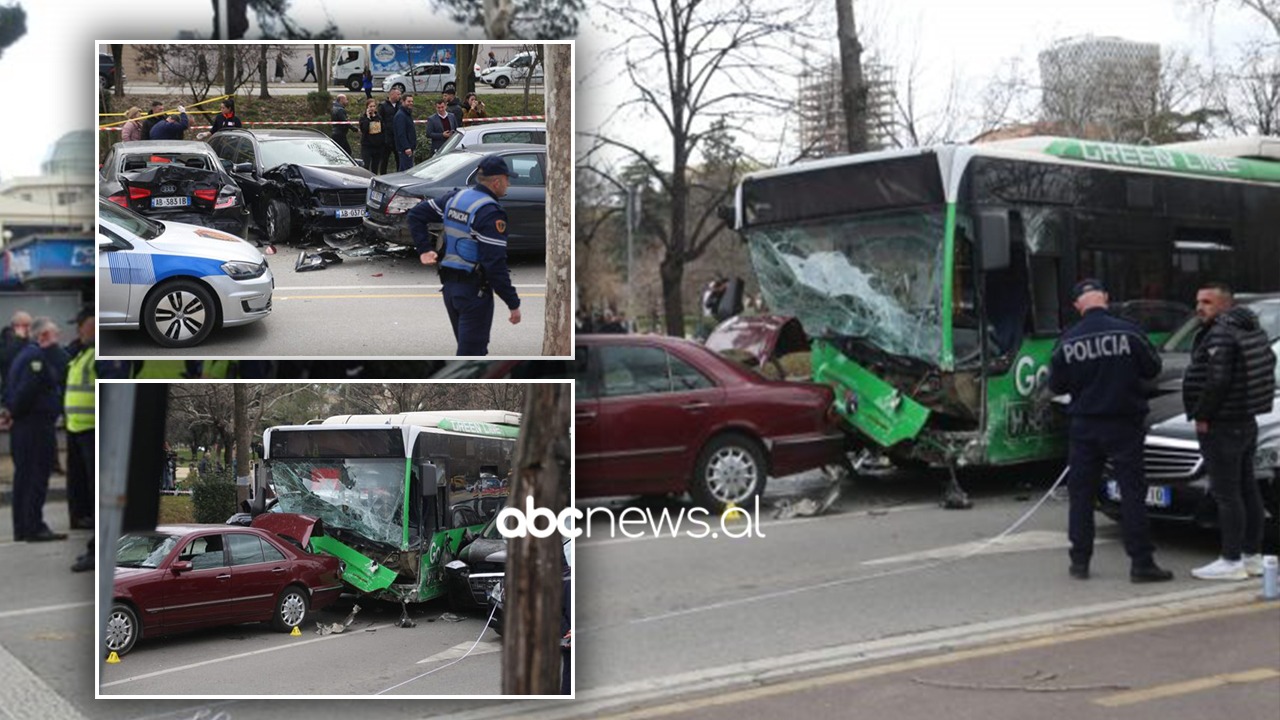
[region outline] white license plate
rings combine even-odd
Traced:
[[[335,211],[336,218],[342,218],[363,217],[366,215],[366,211],[364,207],[359,208],[343,209]]]
[[[189,206],[191,202],[189,197],[185,196],[179,196],[175,197],[157,197],[151,199],[151,207],[155,208],[176,207]]]
[[[1172,495],[1170,487],[1164,486],[1157,486],[1153,485],[1148,487],[1145,503],[1148,507],[1166,508],[1170,507]],[[1117,481],[1107,481],[1106,490],[1109,499],[1116,502],[1120,501],[1121,495]]]
[[[375,191],[371,190],[369,194],[369,201],[375,204],[380,204],[384,200],[385,194],[379,191]]]

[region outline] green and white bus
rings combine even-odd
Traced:
[[[458,548],[466,531],[476,532],[506,504],[514,448],[521,415],[502,411],[448,411],[377,415],[332,416],[317,424],[271,427],[264,432],[264,459],[256,479],[259,502],[268,483],[277,500],[271,511],[311,515],[322,519],[325,533],[310,537],[310,550],[334,555],[344,561],[343,582],[360,594],[398,602],[423,602],[447,593],[443,566]]]
[[[735,225],[747,242],[762,291],[772,312],[797,317],[812,339],[812,377],[836,387],[838,411],[864,443],[897,459],[940,466],[1001,465],[1062,456],[1065,449],[1062,420],[1040,389],[1056,338],[1076,317],[1065,293],[1079,277],[1098,277],[1106,283],[1114,306],[1152,316],[1186,317],[1200,282],[1219,278],[1247,291],[1280,291],[1280,140],[1259,138],[1169,146],[1134,146],[1055,138],[1031,138],[986,144],[897,150],[834,158],[748,175],[736,190]]]

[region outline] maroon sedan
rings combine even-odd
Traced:
[[[124,655],[141,639],[213,626],[270,621],[276,630],[287,632],[303,623],[311,608],[321,609],[337,599],[342,589],[340,561],[334,557],[302,551],[319,521],[308,516],[272,514],[255,519],[255,528],[226,525],[161,526],[154,531],[123,535],[117,548],[112,607],[105,631],[106,650]]]
[[[845,434],[837,427],[830,387],[809,383],[770,381],[694,342],[658,335],[578,335],[574,361],[467,361],[448,365],[438,377],[562,377],[576,379],[576,495],[582,497],[660,494],[689,492],[700,505],[716,509],[730,502],[742,505],[762,492],[767,476],[780,476],[844,462]]]

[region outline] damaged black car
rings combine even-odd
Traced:
[[[208,139],[209,145],[230,169],[244,193],[254,222],[271,244],[304,239],[316,235],[345,237],[359,234],[365,214],[366,193],[373,174],[365,169],[329,137],[315,130],[235,130],[220,131]]]
[[[114,144],[100,168],[99,195],[123,207],[153,218],[214,228],[243,238],[247,237],[249,213],[241,189],[207,144],[199,141],[135,141]]]

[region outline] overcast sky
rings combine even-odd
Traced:
[[[873,43],[894,50],[888,54],[905,58],[918,45],[921,65],[934,77],[948,77],[954,64],[962,77],[978,83],[1009,57],[1020,56],[1034,67],[1035,53],[1057,37],[1091,33],[1186,47],[1202,55],[1212,46],[1225,55],[1238,43],[1261,32],[1260,23],[1227,0],[1211,30],[1208,15],[1195,9],[1194,0],[1019,0],[1015,2],[939,2],[935,0],[867,0],[858,5],[859,22]],[[26,98],[29,112],[12,106],[0,115],[0,129],[8,142],[0,158],[0,178],[37,173],[50,145],[67,130],[92,126],[94,41],[101,39],[171,39],[184,29],[207,35],[211,21],[210,0],[116,0],[92,4],[71,0],[20,0],[28,12],[28,34],[0,57],[0,83],[16,98]],[[477,36],[439,15],[426,0],[377,0],[377,14],[369,12],[369,4],[324,0],[293,0],[295,21],[317,30],[331,17],[348,38],[447,40]],[[580,127],[598,122],[630,94],[618,77],[618,53],[609,51],[618,38],[607,31],[605,13],[595,3],[583,23],[577,55],[583,84],[579,86],[578,117]],[[628,118],[627,136],[664,152],[662,134]],[[820,4],[834,27],[833,2]]]

